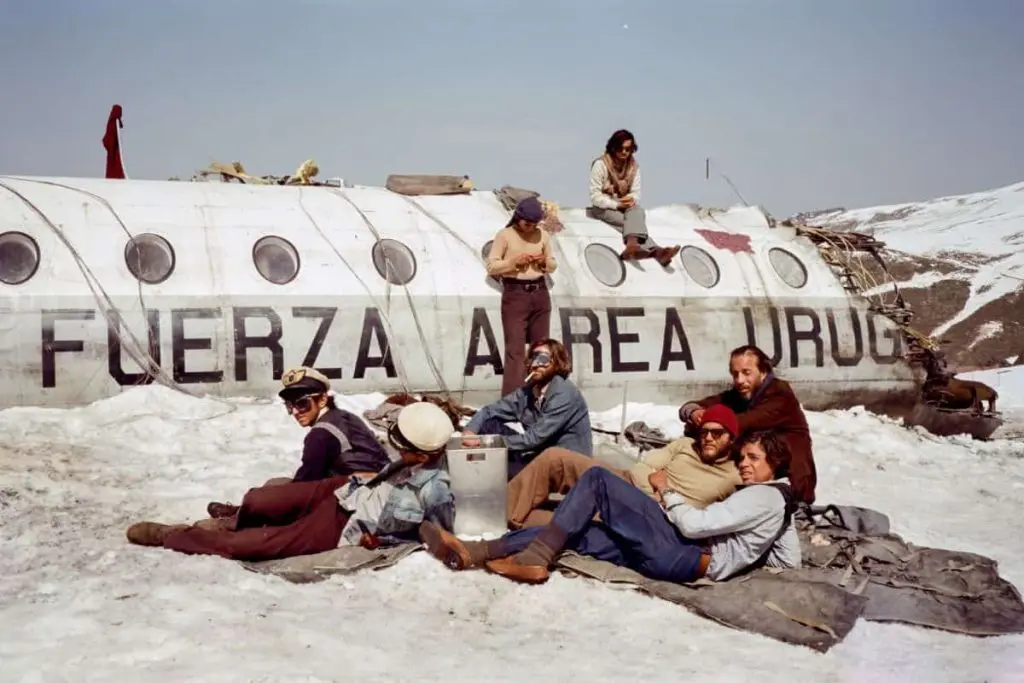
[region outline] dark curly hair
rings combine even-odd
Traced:
[[[748,443],[757,444],[765,451],[767,461],[774,473],[776,479],[787,476],[791,457],[788,444],[783,436],[775,431],[756,431],[745,435],[737,442],[735,452],[738,459],[740,449]]]
[[[572,362],[567,349],[562,343],[554,339],[549,338],[535,342],[530,345],[528,353],[524,363],[524,372],[529,372],[531,368],[531,356],[538,347],[542,346],[546,346],[550,349],[550,353],[554,367],[554,374],[558,375],[564,378],[568,378],[572,370]]]
[[[629,141],[633,143],[633,149],[634,155],[638,150],[638,146],[634,135],[629,131],[625,129],[621,129],[614,132],[607,141],[605,148],[606,153],[611,156],[617,153],[625,142]]]

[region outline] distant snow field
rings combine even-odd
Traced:
[[[61,681],[199,681],[232,682],[621,680],[626,681],[813,681],[817,682],[978,681],[1005,683],[1024,680],[1024,636],[980,639],[904,626],[860,622],[846,640],[825,655],[719,625],[665,602],[592,581],[554,576],[546,585],[528,588],[482,572],[453,573],[422,552],[388,569],[303,586],[248,572],[228,560],[129,546],[123,533],[137,520],[178,521],[200,519],[209,500],[238,500],[248,487],[295,469],[304,432],[287,417],[279,404],[191,398],[160,387],[141,387],[85,407],[63,410],[13,407],[0,413],[0,680],[45,683]],[[1024,588],[1024,442],[938,438],[859,410],[810,413],[822,502],[865,505],[890,514],[894,530],[914,543],[969,550],[995,558],[1007,579]],[[630,403],[626,415],[678,435],[677,407]],[[997,375],[1002,402],[1024,408],[1024,367]],[[378,405],[383,395],[341,397],[342,406],[357,412]],[[594,416],[595,425],[618,428],[621,407]]]
[[[921,266],[899,283],[903,289],[926,289],[945,281],[964,281],[970,284],[966,300],[960,308],[937,320],[931,318],[932,311],[922,310],[918,314],[929,323],[919,320],[915,326],[923,324],[922,332],[940,338],[969,321],[969,329],[956,336],[963,340],[952,348],[955,356],[961,343],[971,349],[984,339],[1003,336],[1009,345],[1020,344],[1024,312],[1018,297],[1024,293],[1024,182],[992,190],[903,204],[816,213],[808,219],[810,224],[841,230],[852,230],[869,234],[884,242],[888,249],[931,260],[931,266]],[[866,291],[868,295],[883,294],[891,288],[886,284]],[[899,259],[894,254],[885,254],[891,266]],[[1002,327],[995,329],[993,317],[1002,317]],[[1008,303],[1002,310],[991,305],[1002,300]],[[972,320],[984,306],[990,306],[983,314]],[[983,364],[989,364],[988,354],[982,352]],[[1008,352],[1015,353],[1021,349],[1012,347]],[[987,325],[987,330],[976,329]]]

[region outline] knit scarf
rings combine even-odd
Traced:
[[[616,163],[611,156],[606,153],[599,158],[602,160],[608,172],[609,179],[606,183],[603,189],[605,193],[614,196],[621,198],[629,194],[631,188],[636,175],[638,166],[635,159],[631,157],[627,160],[623,174],[620,174],[616,167]]]

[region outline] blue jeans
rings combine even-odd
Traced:
[[[590,557],[633,569],[652,579],[676,582],[689,582],[697,578],[702,550],[700,542],[685,538],[668,519],[660,505],[640,490],[604,468],[594,467],[584,473],[555,510],[552,523],[568,534],[567,548]],[[544,527],[534,527],[510,532],[502,538],[504,549],[513,554],[524,550]],[[592,521],[595,514],[600,514],[601,522]]]
[[[518,433],[501,420],[497,418],[491,417],[484,421],[477,433],[480,435],[496,435],[507,436],[518,435]],[[525,468],[525,467],[536,454],[532,452],[514,453],[508,452],[508,472],[507,477],[509,481]]]

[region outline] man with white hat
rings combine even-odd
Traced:
[[[387,434],[390,444],[400,453],[400,460],[390,465],[379,475],[368,480],[363,477],[351,477],[347,485],[336,491],[341,506],[350,516],[341,537],[341,545],[361,545],[375,548],[382,536],[415,541],[420,522],[429,521],[448,530],[453,529],[454,513],[454,497],[450,489],[450,477],[445,467],[446,446],[453,433],[451,418],[434,403],[420,402],[405,406],[399,413],[396,421]]]
[[[293,483],[253,489],[246,494],[236,514],[224,520],[204,520],[192,525],[169,525],[145,521],[131,526],[126,533],[129,541],[137,545],[156,546],[189,554],[216,555],[233,559],[255,561],[277,559],[326,551],[340,546],[360,544],[373,549],[384,536],[417,541],[420,522],[427,521],[450,531],[454,520],[454,501],[444,460],[447,442],[453,432],[451,420],[444,411],[432,403],[422,402],[403,407],[388,436],[401,458],[376,475],[360,474],[337,476],[318,481]]]

